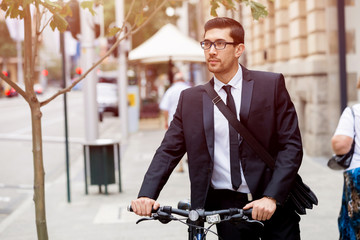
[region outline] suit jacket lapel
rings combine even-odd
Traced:
[[[250,71],[241,65],[243,74],[243,78],[242,91],[241,100],[240,117],[242,123],[246,124],[248,119],[253,90],[254,81],[252,80],[250,75]]]
[[[203,119],[204,129],[207,145],[212,161],[214,161],[214,105],[211,99],[206,92],[207,91],[204,91],[203,96]],[[212,81],[212,86],[213,84],[213,78]]]

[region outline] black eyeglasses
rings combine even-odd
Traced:
[[[207,40],[200,42],[201,47],[205,50],[206,50],[210,49],[213,44],[216,50],[220,50],[225,49],[225,48],[227,44],[236,45],[240,43],[232,42],[227,42],[222,40],[218,40],[214,42],[213,42]]]

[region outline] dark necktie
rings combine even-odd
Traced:
[[[230,155],[230,159],[231,177],[232,185],[234,190],[238,189],[241,183],[240,163],[239,156],[239,147],[238,134],[236,130],[229,124],[229,135]],[[236,115],[236,110],[235,103],[233,97],[231,93],[231,87],[232,86],[228,85],[223,86],[223,87],[227,94],[227,105],[232,112]]]

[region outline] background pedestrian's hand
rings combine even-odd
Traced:
[[[140,216],[150,216],[153,208],[154,210],[158,209],[160,206],[160,204],[154,200],[147,197],[141,197],[137,199],[132,201],[131,204],[132,209],[134,213]]]
[[[246,210],[252,208],[252,218],[255,220],[263,221],[268,220],[271,218],[274,213],[276,209],[276,200],[272,198],[264,197],[262,198],[254,201],[247,204],[243,209]]]

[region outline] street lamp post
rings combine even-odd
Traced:
[[[96,89],[97,77],[95,71],[91,71],[87,76],[84,82],[84,100],[85,110],[85,137],[87,142],[91,142],[95,141],[98,137],[98,114],[97,110]],[[81,28],[81,57],[82,69],[89,69],[92,67],[94,59],[94,45],[95,35],[94,31],[90,25],[93,21],[93,17],[89,11],[81,8],[80,10]]]
[[[339,63],[340,91],[340,96],[341,112],[346,108],[347,104],[347,82],[346,61],[346,42],[345,21],[345,1],[343,0],[338,0],[337,2],[338,24],[338,31],[339,53]]]
[[[67,188],[67,200],[69,204],[71,201],[70,180],[70,173],[69,152],[68,131],[68,126],[67,105],[67,94],[66,92],[63,94],[64,98],[64,118],[65,126],[64,124],[65,130],[65,144],[66,164],[66,172],[67,180],[66,184]],[[62,57],[62,73],[63,87],[66,88],[66,57],[65,46],[64,33],[60,33],[60,49]]]
[[[128,86],[127,71],[126,48],[126,40],[122,40],[119,45],[118,76],[119,96],[120,103],[119,105],[121,124],[122,140],[126,140],[128,136],[128,107],[127,92]],[[122,26],[124,23],[124,0],[115,0],[116,22],[117,26]],[[124,35],[125,31],[120,34]]]

